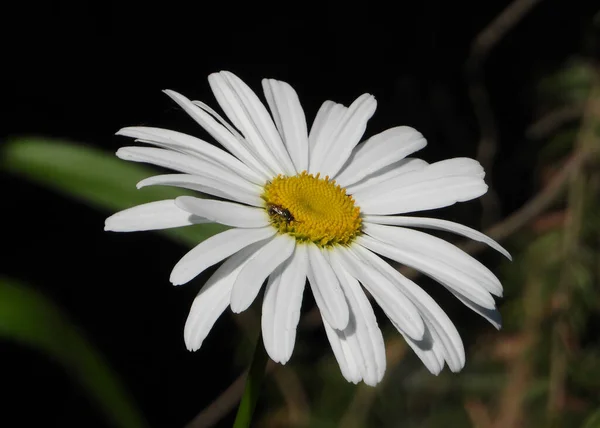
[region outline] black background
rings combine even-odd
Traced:
[[[429,161],[458,156],[475,156],[478,137],[477,123],[467,93],[463,67],[473,38],[507,5],[503,1],[446,2],[440,1],[380,3],[233,3],[195,2],[183,6],[173,2],[159,3],[28,2],[7,4],[3,13],[2,70],[4,112],[0,121],[2,142],[20,135],[59,137],[113,151],[124,142],[113,134],[123,126],[146,124],[202,134],[195,124],[160,91],[168,87],[217,107],[205,77],[217,70],[232,70],[259,93],[261,77],[271,77],[287,81],[296,88],[310,121],[325,98],[348,104],[361,93],[370,92],[378,99],[378,110],[369,124],[368,135],[399,124],[414,126],[427,137],[429,145],[420,155]],[[179,427],[192,418],[236,377],[240,369],[232,362],[235,345],[231,339],[235,327],[228,314],[220,320],[199,353],[186,352],[181,332],[189,306],[204,277],[178,289],[170,286],[168,278],[171,268],[186,250],[151,233],[120,235],[102,231],[106,215],[22,179],[2,173],[3,275],[24,281],[56,301],[106,356],[112,367],[121,375],[153,427]],[[592,2],[544,0],[495,49],[485,63],[485,76],[500,131],[500,147],[493,174],[486,179],[498,190],[502,204],[500,216],[508,215],[523,203],[533,190],[536,147],[525,141],[524,129],[540,113],[533,110],[534,81],[585,48],[584,35],[594,10]],[[14,420],[14,426],[106,426],[103,416],[56,364],[29,349],[0,341],[0,376],[4,394],[2,420]]]

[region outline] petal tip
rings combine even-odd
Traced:
[[[181,274],[180,273],[172,272],[169,279],[173,286],[177,286],[182,285],[190,281],[188,280],[190,279],[183,278]]]

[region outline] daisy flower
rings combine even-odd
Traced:
[[[456,158],[430,164],[420,159],[407,157],[427,145],[423,136],[411,127],[393,127],[361,142],[367,123],[376,110],[376,99],[370,94],[361,95],[349,107],[330,101],[323,102],[309,131],[296,91],[285,82],[265,78],[261,85],[271,114],[250,87],[232,73],[223,71],[209,76],[210,87],[231,125],[209,106],[170,90],[164,91],[223,147],[176,131],[149,127],[127,127],[116,133],[156,147],[122,147],[116,156],[128,161],[149,163],[178,172],[144,179],[136,187],[166,185],[195,190],[215,198],[182,197],[149,203],[119,212],[106,220],[105,230],[118,231],[153,230],[213,222],[232,227],[199,243],[176,264],[169,278],[174,285],[185,284],[211,266],[223,261],[196,296],[183,332],[188,350],[198,350],[219,316],[229,307],[236,314],[248,309],[267,280],[262,306],[262,333],[265,349],[273,360],[284,365],[292,355],[305,285],[307,279],[323,321],[325,331],[342,373],[348,381],[375,385],[382,379],[386,366],[384,341],[365,288],[428,369],[437,375],[446,363],[454,373],[465,365],[465,353],[460,334],[439,305],[420,287],[393,268],[381,256],[413,268],[436,280],[467,306],[500,328],[500,318],[493,296],[502,296],[502,284],[490,270],[460,249],[443,240],[413,228],[448,231],[488,244],[509,258],[509,254],[492,239],[471,228],[445,220],[403,214],[434,209],[477,198],[486,192],[483,167],[471,158]]]

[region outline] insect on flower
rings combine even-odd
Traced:
[[[268,204],[267,207],[267,211],[270,217],[271,216],[278,216],[285,220],[288,223],[295,220],[293,216],[288,209],[284,208],[279,205],[272,204]]]

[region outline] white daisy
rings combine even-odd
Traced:
[[[427,145],[422,135],[408,126],[395,127],[373,136],[359,144],[369,120],[376,110],[376,99],[368,93],[361,96],[348,107],[327,100],[321,107],[309,132],[297,94],[288,83],[270,79],[263,80],[263,90],[272,115],[244,82],[228,71],[209,75],[209,82],[219,104],[233,126],[202,102],[192,101],[173,91],[164,91],[225,149],[177,131],[146,127],[126,127],[117,133],[158,147],[126,147],[119,149],[116,156],[129,161],[151,163],[180,173],[149,177],[136,186],[167,185],[196,190],[220,199],[204,199],[185,196],[138,206],[108,217],[105,230],[126,231],[161,229],[214,221],[233,228],[202,241],[176,264],[169,279],[176,285],[187,283],[210,266],[225,260],[195,297],[183,334],[189,350],[198,350],[218,317],[229,307],[237,314],[248,308],[257,296],[264,281],[268,279],[262,305],[262,334],[267,353],[274,361],[285,364],[292,355],[306,278],[322,316],[324,328],[345,379],[375,385],[382,379],[386,366],[383,337],[363,286],[431,372],[438,375],[446,363],[453,372],[461,370],[465,362],[464,347],[457,330],[438,304],[422,289],[383,260],[380,255],[414,268],[439,282],[466,305],[499,328],[501,320],[492,295],[502,296],[502,287],[495,275],[478,261],[444,240],[406,227],[446,230],[487,244],[509,257],[500,245],[478,231],[453,222],[431,218],[397,215],[443,207],[482,196],[487,190],[481,165],[469,158],[455,158],[431,164],[408,156]]]

